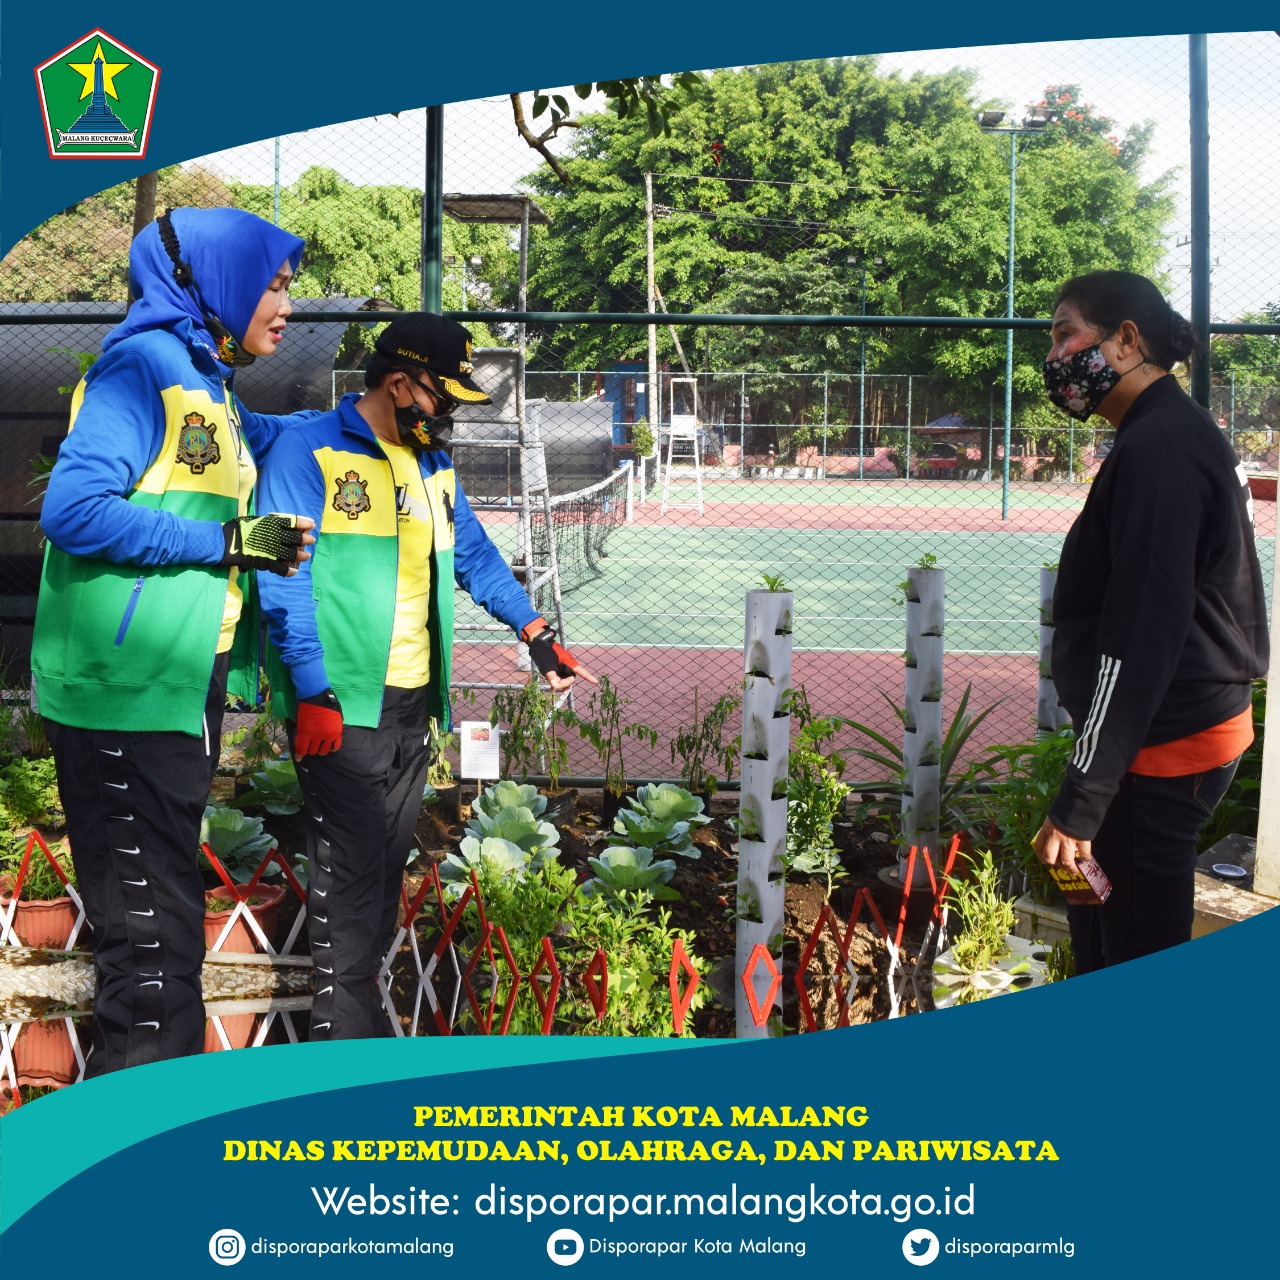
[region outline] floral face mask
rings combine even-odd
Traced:
[[[1043,372],[1045,387],[1049,399],[1075,419],[1085,421],[1092,415],[1123,375],[1108,363],[1099,345],[1095,344],[1060,359],[1045,360]]]

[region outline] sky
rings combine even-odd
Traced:
[[[1170,280],[1170,301],[1185,314],[1190,308],[1189,248],[1189,201],[1188,41],[1184,36],[1003,45],[881,54],[881,70],[938,72],[958,65],[978,70],[977,98],[999,102],[1018,115],[1052,83],[1081,84],[1084,98],[1102,114],[1115,118],[1120,135],[1132,124],[1152,120],[1157,124],[1143,176],[1146,181],[1175,168],[1179,210],[1171,223],[1164,270]],[[1226,321],[1280,299],[1280,174],[1273,137],[1260,133],[1258,105],[1272,101],[1280,73],[1280,38],[1273,32],[1209,35],[1212,318]],[[287,186],[310,164],[327,164],[352,182],[422,184],[425,172],[423,110],[314,129],[280,139],[280,177]],[[449,105],[445,110],[445,189],[469,193],[510,191],[541,161],[515,133],[508,98],[496,97]],[[275,145],[268,140],[200,158],[224,175],[266,185],[273,181]]]

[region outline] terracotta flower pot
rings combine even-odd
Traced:
[[[284,895],[284,886],[259,884],[252,890],[249,912],[258,923],[264,933],[270,940],[274,930],[277,912]],[[222,952],[257,952],[262,950],[257,938],[242,918],[236,921],[218,950]],[[204,922],[206,946],[212,950],[235,908],[219,911],[206,911]],[[206,890],[206,902],[230,896],[224,887]],[[243,897],[245,886],[237,886],[238,896]]]
[[[45,1022],[33,1022],[25,1024],[13,1043],[13,1053],[18,1085],[23,1086],[58,1087],[72,1083],[77,1079],[79,1068],[66,1023],[61,1019]]]
[[[77,913],[75,905],[68,896],[45,901],[18,901],[12,929],[24,946],[54,949],[67,949]],[[7,908],[12,898],[11,892],[0,892],[0,904]]]

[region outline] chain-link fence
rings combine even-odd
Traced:
[[[933,555],[948,574],[946,698],[951,709],[971,683],[975,708],[999,704],[983,728],[996,740],[1026,739],[1034,726],[1039,567],[1053,561],[1112,439],[1098,419],[1081,426],[1049,408],[1039,385],[1045,332],[903,324],[900,318],[1048,318],[1057,285],[1076,271],[1117,266],[1153,275],[1189,314],[1188,40],[1171,37],[925,52],[710,72],[672,117],[670,138],[588,101],[578,124],[548,142],[573,179],[566,186],[518,136],[506,97],[445,108],[444,192],[530,194],[550,221],[531,230],[527,311],[579,316],[528,325],[527,407],[545,446],[552,494],[579,490],[633,463],[632,505],[613,487],[594,504],[609,525],[601,550],[562,595],[568,643],[594,671],[607,673],[664,737],[656,752],[628,762],[636,774],[673,775],[668,742],[694,712],[739,689],[742,593],[771,573],[796,592],[795,674],[816,709],[897,730],[888,699],[900,701],[903,614],[897,591],[907,566]],[[376,314],[356,325],[308,322],[305,311],[421,306],[425,112],[335,125],[206,157],[160,173],[158,205],[231,204],[258,211],[307,239],[288,342],[238,381],[245,402],[266,412],[325,405],[358,385]],[[30,461],[52,452],[65,428],[70,387],[122,306],[134,191],[128,183],[81,203],[37,230],[0,262],[0,407],[7,439],[0,481],[0,608],[6,657],[19,677],[29,639],[40,553]],[[1212,320],[1272,326],[1213,339],[1210,405],[1249,470],[1275,471],[1280,410],[1280,174],[1259,161],[1254,113],[1280,74],[1280,37],[1264,32],[1209,36]],[[513,228],[445,219],[442,306],[471,320],[477,347],[511,348],[520,250]],[[458,469],[496,543],[517,563],[522,473],[513,447],[457,452]],[[517,678],[515,648],[503,634],[460,631],[456,676],[489,685]],[[648,238],[653,237],[653,373],[647,326],[589,317],[649,310]],[[1270,576],[1275,499],[1256,505],[1261,558]],[[698,313],[745,317],[737,324],[701,325]],[[813,322],[752,323],[751,316],[814,317]],[[464,601],[460,623],[482,620]]]

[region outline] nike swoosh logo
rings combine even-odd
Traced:
[[[157,1021],[149,1021],[147,1022],[142,1022],[133,1024],[138,1027],[151,1027],[156,1029],[160,1029],[160,1023]]]
[[[118,757],[122,756],[122,749],[111,750],[102,748],[99,748],[100,752],[114,757]]]
[[[128,914],[135,914],[146,917],[154,916],[155,912],[154,909],[149,909],[145,911],[139,911],[133,910],[128,912]]]
[[[136,855],[140,854],[140,848],[135,846],[136,847],[130,848],[116,847],[115,851],[130,855]]]
[[[146,982],[142,983],[141,982],[140,987],[156,986],[162,988],[164,984],[162,981],[156,980]]]
[[[321,917],[317,915],[313,915],[312,919],[319,923],[328,923],[328,917]]]
[[[335,971],[331,968],[327,968],[316,965],[317,970],[327,975],[330,975]]]
[[[318,1024],[312,1029],[317,1031],[331,1028],[331,1023],[326,1022],[322,1024]]]
[[[332,993],[334,989],[333,985],[329,985],[317,992],[316,995],[319,996]]]
[[[330,948],[333,945],[329,942],[321,941],[316,941],[312,944],[315,946]]]
[[[145,878],[140,880],[125,880],[123,883],[130,885],[141,886],[145,886],[149,883]]]
[[[317,896],[323,897],[327,897],[327,891],[321,891],[317,889],[313,891],[317,894]],[[328,868],[324,868],[324,870],[328,871]]]
[[[130,822],[134,820],[134,816],[131,813],[126,815],[112,815],[110,820],[117,821],[128,821]]]
[[[159,941],[152,943],[140,943],[135,945],[140,947],[151,948],[158,948],[162,945]]]
[[[104,785],[117,789],[128,789],[128,783],[118,784],[109,782]]]

